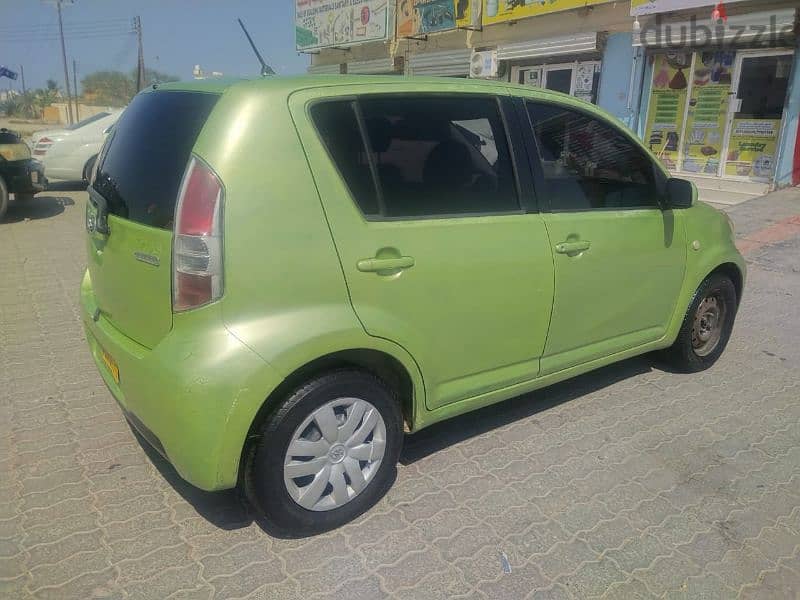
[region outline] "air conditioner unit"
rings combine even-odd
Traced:
[[[471,78],[497,78],[498,70],[497,50],[489,50],[477,51],[473,50],[471,57],[469,74]]]

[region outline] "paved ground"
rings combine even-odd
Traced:
[[[696,376],[675,375],[646,359],[636,359],[432,429],[408,441],[396,485],[378,506],[354,524],[318,538],[285,541],[268,536],[240,507],[232,494],[203,495],[182,484],[164,462],[141,449],[96,372],[84,344],[77,308],[77,287],[84,265],[82,225],[85,193],[51,193],[27,207],[14,207],[0,228],[0,596],[4,598],[292,598],[342,597],[357,598],[582,598],[798,598],[800,594],[800,257],[800,225],[785,220],[800,213],[800,193],[792,190],[730,209],[749,248],[750,282],[729,351],[712,371]]]

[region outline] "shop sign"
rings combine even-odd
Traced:
[[[344,46],[387,39],[389,31],[389,3],[395,0],[295,0],[296,46],[298,50],[310,50],[336,46]]]
[[[482,21],[484,25],[536,16],[605,3],[613,0],[483,0],[483,10]]]
[[[692,53],[667,53],[654,56],[653,79],[647,121],[645,142],[669,170],[676,170],[680,151],[680,137],[682,132],[687,99],[688,80],[685,71],[690,72],[692,61]]]
[[[711,51],[695,53],[692,71],[692,90],[689,101],[689,109],[686,123],[681,170],[688,172],[718,175],[723,149],[723,134],[725,127],[732,83],[732,73],[736,52],[728,51]]]
[[[631,15],[636,16],[682,10],[701,7],[709,7],[710,11],[719,1],[709,0],[631,0]],[[726,0],[723,4],[729,4],[735,2],[744,1],[742,0]]]
[[[479,16],[480,0],[397,0],[397,38],[404,38],[413,37],[441,31],[451,30],[457,27],[473,27],[479,25]]]
[[[774,170],[778,139],[781,123],[781,119],[735,119],[733,123],[725,172],[728,176],[751,177],[762,179],[767,179],[771,177]]]

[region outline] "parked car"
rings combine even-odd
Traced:
[[[33,198],[34,194],[45,189],[47,183],[41,163],[31,158],[30,148],[23,141],[18,134],[5,128],[0,128],[0,219],[2,219],[7,211],[11,193],[18,202],[28,201]]]
[[[682,371],[699,371],[714,365],[729,340],[744,284],[746,266],[736,247],[729,218],[698,200],[694,185],[670,176],[643,144],[613,118],[591,105],[558,93],[503,83],[420,78],[308,77],[236,82],[170,83],[137,94],[105,144],[90,191],[86,219],[89,266],[80,288],[87,339],[99,371],[132,424],[191,484],[208,491],[242,486],[274,529],[301,536],[339,526],[370,508],[390,487],[404,436],[438,422],[643,353],[660,350]]]
[[[119,117],[122,111],[113,111],[109,112],[101,112],[79,122],[61,129],[47,130],[35,133],[32,139],[33,155],[44,164],[46,173],[49,179],[54,180],[73,181],[88,180],[94,163],[107,134]]]

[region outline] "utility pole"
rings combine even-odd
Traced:
[[[26,94],[26,89],[24,71],[24,66],[20,64],[20,73],[22,89],[23,95]]]
[[[134,19],[134,28],[137,35],[138,47],[137,75],[136,80],[136,91],[140,92],[145,83],[145,69],[142,39],[142,28],[140,16],[136,16]]]
[[[75,104],[75,121],[78,122],[80,121],[79,112],[78,89],[76,73],[76,60],[74,59],[72,60],[73,72],[73,81]]]
[[[61,47],[65,81],[67,101],[67,107],[69,123],[74,123],[70,101],[71,95],[70,84],[64,37],[62,15],[62,4],[63,0],[56,0],[59,25]]]

